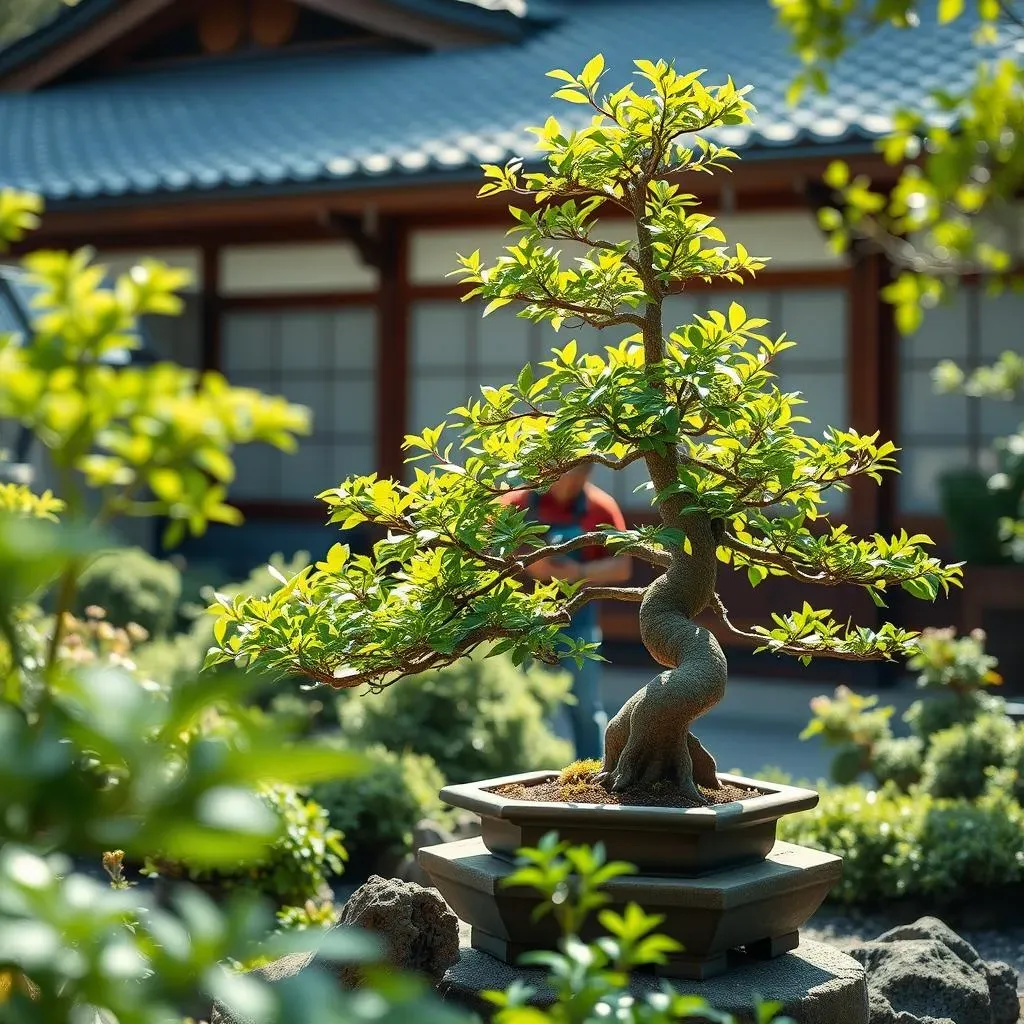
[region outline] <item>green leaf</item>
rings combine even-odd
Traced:
[[[960,17],[963,12],[965,4],[963,0],[939,0],[938,7],[938,19],[940,24],[946,24]]]
[[[589,104],[590,101],[587,95],[575,89],[565,88],[558,90],[553,94],[554,98],[560,99],[567,102],[577,104]]]
[[[585,66],[580,76],[580,81],[592,92],[604,70],[605,62],[603,55],[599,53],[592,58]]]
[[[829,185],[832,189],[840,190],[844,188],[849,184],[850,174],[848,165],[843,161],[836,160],[831,162],[828,166],[823,176],[825,183]]]
[[[738,303],[734,301],[730,304],[728,316],[730,331],[738,331],[743,326],[746,321],[746,314],[744,308]]]

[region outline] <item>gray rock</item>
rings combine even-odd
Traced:
[[[271,984],[293,977],[309,967],[315,961],[315,954],[310,952],[289,955],[250,972],[253,977],[261,979]],[[213,1008],[210,1018],[210,1024],[255,1024],[253,1019],[233,1012],[218,1002]]]
[[[357,927],[378,935],[383,941],[388,962],[401,969],[424,973],[438,981],[458,957],[459,947],[458,921],[435,889],[372,875],[367,882],[353,893],[342,910],[338,924],[347,927]],[[334,972],[346,986],[353,986],[359,982],[359,967],[322,963],[312,951],[285,957],[253,971],[252,975],[271,984],[284,981],[313,966],[322,966]],[[230,1013],[222,1005],[216,1005],[210,1018],[210,1024],[253,1024],[249,1020]]]
[[[886,998],[896,1015],[907,1012],[911,1017],[900,1024],[914,1024],[914,1019],[951,1018],[958,1024],[992,1024],[991,1007],[987,981],[983,973],[966,963],[942,941],[935,939],[909,939],[869,942],[846,951],[864,966],[867,975],[869,991]]]
[[[905,1011],[896,1012],[888,1000],[877,991],[869,991],[869,1024],[957,1024],[948,1018],[920,1017]]]
[[[1009,965],[998,961],[993,961],[983,964],[990,995],[992,1024],[1017,1024],[1021,1014],[1020,999],[1017,992],[1018,975],[1015,969]]]
[[[1018,981],[1016,971],[1008,965],[998,962],[986,963],[969,943],[938,918],[924,917],[910,924],[900,926],[883,933],[876,941],[880,943],[897,943],[926,940],[941,942],[984,981],[989,993],[989,1017],[984,1019],[994,1024],[1016,1024],[1019,1018]],[[911,1015],[905,1024],[913,1024],[922,1018]],[[869,988],[873,988],[872,971],[868,969]],[[897,1007],[902,1010],[910,1010],[896,1002]],[[941,1012],[948,1013],[948,1008],[938,1007]],[[899,1015],[895,1015],[894,1020],[899,1021]]]
[[[887,931],[874,940],[880,942],[893,942],[911,939],[932,939],[942,942],[970,967],[981,968],[984,963],[975,949],[940,919],[933,917],[923,917],[910,924],[898,926]]]
[[[414,853],[422,848],[451,842],[455,841],[455,835],[443,826],[429,819],[423,819],[415,826],[412,836],[412,848]]]
[[[888,1000],[879,991],[868,988],[868,1016],[869,1024],[895,1024],[896,1014]]]
[[[436,890],[413,883],[374,875],[349,898],[342,910],[338,923],[364,929],[380,936],[385,943],[388,961],[398,968],[426,974],[438,981],[459,956],[458,920]],[[358,980],[358,968],[347,968],[342,971],[342,979],[351,985]]]

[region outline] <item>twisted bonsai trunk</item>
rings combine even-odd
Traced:
[[[683,531],[687,547],[676,551],[666,572],[651,584],[642,600],[639,617],[641,639],[654,660],[667,669],[630,698],[606,728],[604,766],[597,780],[615,792],[660,781],[677,784],[684,796],[696,804],[709,803],[697,787],[720,789],[714,759],[691,731],[692,722],[723,699],[727,680],[727,662],[716,636],[693,621],[715,598],[717,562],[716,552],[724,531],[724,523],[702,512],[684,511],[692,502],[692,495],[674,493],[662,500],[658,510],[665,526]],[[664,290],[654,271],[653,241],[645,220],[646,180],[631,195],[638,240],[637,267],[648,295],[642,332],[646,375],[651,385],[664,391],[659,371],[664,358],[662,305]],[[661,452],[647,451],[644,456],[652,482],[660,494],[678,481],[679,457],[674,441]]]
[[[691,731],[692,722],[723,698],[727,679],[727,663],[721,647],[712,633],[692,620],[710,604],[714,596],[720,520],[711,520],[705,513],[680,517],[692,551],[676,553],[668,570],[650,586],[640,607],[640,630],[643,643],[653,658],[667,669],[632,696],[610,722],[606,730],[604,765],[599,781],[618,793],[633,786],[662,781],[677,784],[685,797],[700,805],[708,802],[697,787],[719,789],[715,760]]]

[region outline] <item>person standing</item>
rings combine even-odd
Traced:
[[[542,494],[532,490],[511,491],[503,500],[528,511],[530,518],[550,528],[544,541],[555,545],[607,525],[620,531],[626,528],[622,512],[614,498],[589,481],[591,466],[583,465],[566,472]],[[600,662],[586,659],[581,667],[570,661],[566,666],[573,677],[572,693],[576,703],[568,707],[577,758],[603,758],[603,739],[607,721],[600,690]],[[584,547],[563,557],[543,559],[528,566],[527,571],[533,578],[544,581],[554,578],[575,582],[583,580],[598,585],[625,583],[631,575],[631,558],[626,555],[608,555],[602,546]],[[600,642],[601,638],[596,602],[590,602],[577,612],[566,632],[570,636],[594,643]]]

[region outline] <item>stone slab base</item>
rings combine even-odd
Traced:
[[[868,1001],[864,970],[855,960],[833,947],[804,939],[795,949],[768,961],[731,952],[729,973],[702,981],[674,981],[671,986],[680,993],[702,997],[716,1010],[733,1014],[741,1024],[753,1024],[755,999],[780,1001],[784,1012],[798,1024],[868,1024]],[[542,970],[512,966],[481,951],[464,945],[458,963],[448,970],[438,989],[443,998],[479,1014],[487,1022],[492,1009],[479,995],[481,991],[505,989],[516,980],[536,989],[535,1006],[548,1006],[553,999]],[[634,974],[632,989],[635,997],[659,991],[666,981],[652,974]],[[693,1018],[695,1024],[700,1024],[701,1018]]]

